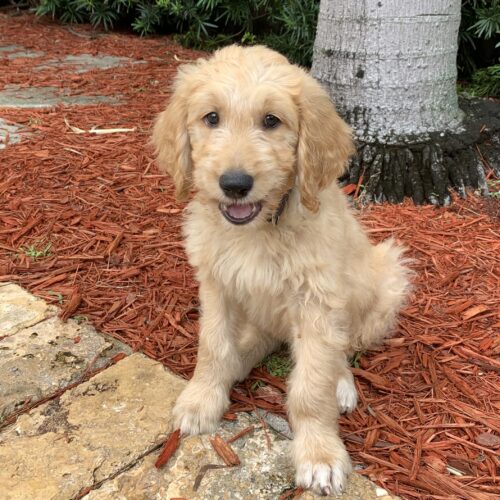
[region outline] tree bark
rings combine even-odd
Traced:
[[[474,140],[493,140],[498,135],[497,108],[476,103],[475,113],[486,122],[487,131],[479,132],[477,116],[464,116],[458,104],[456,89],[456,61],[461,0],[321,0],[312,72],[327,88],[340,113],[354,129],[358,145],[358,155],[352,162],[347,182],[363,185],[365,197],[369,200],[399,202],[406,196],[412,196],[415,202],[449,203],[449,186],[456,188],[464,196],[466,186],[480,187],[484,194],[488,190],[482,163],[474,150]],[[469,108],[475,105],[464,103]]]

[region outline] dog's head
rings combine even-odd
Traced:
[[[284,195],[294,186],[299,186],[301,204],[314,213],[319,209],[318,192],[333,182],[344,170],[348,157],[353,151],[350,129],[339,117],[327,94],[317,82],[302,69],[289,63],[285,57],[262,46],[249,47],[231,46],[218,51],[208,60],[199,60],[195,63],[181,67],[174,85],[174,92],[166,109],[159,115],[154,128],[153,139],[160,167],[173,177],[178,199],[185,199],[193,185],[200,200],[220,213],[233,224],[245,224],[255,219],[264,221],[277,210]]]

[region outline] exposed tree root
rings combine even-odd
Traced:
[[[472,99],[460,99],[460,106],[465,114],[462,130],[455,133],[447,132],[430,134],[426,137],[407,137],[390,144],[358,142],[358,155],[352,160],[349,172],[342,180],[350,184],[362,184],[361,192],[364,200],[369,201],[399,203],[406,197],[410,197],[418,204],[429,203],[439,205],[450,204],[450,189],[455,189],[461,197],[465,197],[467,188],[479,189],[482,195],[488,195],[488,180],[491,176],[500,177],[500,104],[492,100]]]

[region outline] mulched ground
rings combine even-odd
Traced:
[[[169,96],[166,89],[180,62],[198,56],[165,38],[142,39],[124,34],[99,35],[82,26],[70,29],[27,15],[16,17],[0,14],[0,40],[5,44],[15,43],[48,53],[45,59],[72,54],[99,52],[143,60],[144,64],[74,75],[61,71],[32,71],[40,59],[0,60],[0,89],[9,84],[64,87],[73,93],[120,95],[124,104],[117,106],[59,107],[46,110],[1,110],[2,117],[24,125],[33,133],[32,139],[0,151],[0,281],[14,281],[44,299],[61,306],[64,317],[87,318],[99,330],[162,362],[179,375],[189,377],[195,365],[198,323],[197,288],[184,253],[179,230],[183,207],[175,202],[170,181],[156,171],[147,143],[152,119]],[[416,207],[408,203],[398,206],[369,206],[359,215],[375,242],[392,235],[407,246],[416,273],[414,291],[395,334],[383,349],[364,354],[354,370],[361,403],[353,414],[341,419],[341,432],[354,461],[366,464],[362,472],[390,491],[405,498],[498,498],[500,494],[500,309],[500,236],[500,200],[470,198],[455,201],[450,208]],[[232,412],[260,407],[284,415],[285,382],[261,368],[254,370],[248,381],[234,389]],[[134,132],[99,135],[74,133],[65,122],[81,129],[137,128]]]

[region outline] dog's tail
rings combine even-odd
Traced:
[[[381,343],[391,332],[396,320],[398,312],[404,304],[410,291],[410,278],[412,273],[408,267],[410,260],[404,257],[404,248],[396,244],[393,240],[389,239],[373,247],[373,267],[376,286],[376,299],[367,314],[362,328],[360,332],[359,349],[364,350]]]

